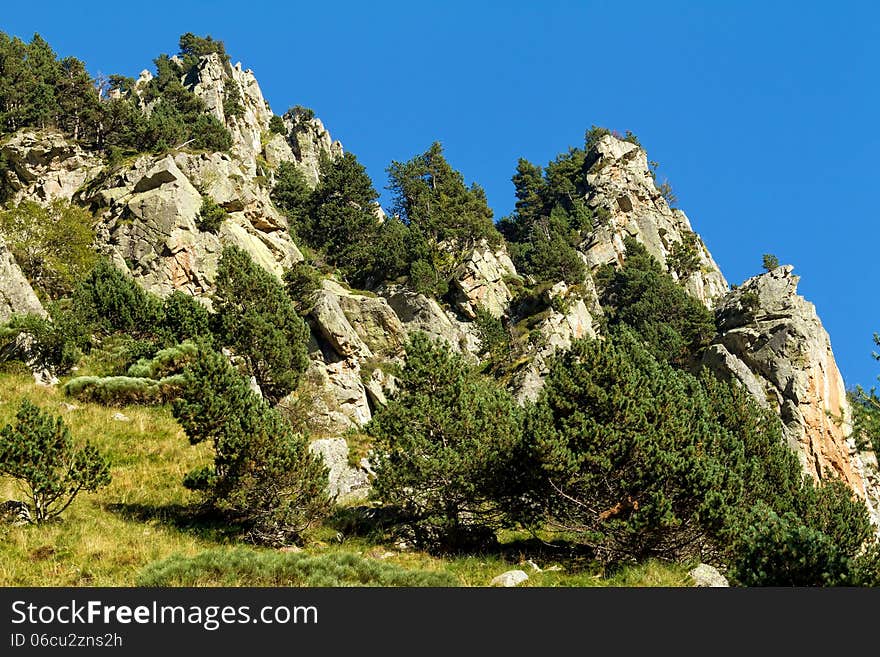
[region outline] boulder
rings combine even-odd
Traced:
[[[7,322],[15,314],[33,314],[46,317],[47,313],[2,238],[0,236],[0,324]]]
[[[710,565],[701,563],[688,573],[693,581],[693,587],[716,587],[721,588],[730,586],[728,580],[721,573],[718,569]]]
[[[320,455],[328,469],[328,491],[331,497],[339,501],[361,497],[365,497],[369,489],[369,474],[361,468],[352,467],[349,463],[349,448],[345,438],[327,438],[312,441],[309,445],[310,452]]]
[[[449,316],[434,299],[412,291],[402,285],[389,285],[380,289],[379,293],[394,311],[408,334],[417,331],[424,332],[430,339],[445,341],[455,350],[473,353],[479,351],[479,342],[469,323],[460,322]]]
[[[516,587],[529,579],[528,574],[521,570],[511,570],[497,576],[490,581],[490,586],[495,587]]]

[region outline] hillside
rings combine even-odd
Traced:
[[[395,206],[381,208],[373,181],[309,108],[273,114],[252,71],[232,62],[221,41],[189,35],[136,80],[113,75],[99,91],[78,60],[58,60],[42,39],[27,44],[0,34],[0,73],[10,82],[0,90],[0,329],[0,427],[13,420],[19,397],[28,396],[109,454],[111,485],[73,503],[60,524],[9,528],[2,558],[5,584],[135,584],[148,563],[247,542],[289,552],[293,544],[318,553],[389,553],[401,568],[452,572],[447,584],[484,584],[512,562],[513,551],[564,565],[565,576],[534,571],[536,585],[575,584],[633,562],[668,584],[701,560],[718,566],[739,583],[872,583],[880,500],[876,457],[853,427],[853,410],[816,308],[799,294],[792,266],[771,262],[764,273],[731,287],[636,137],[592,126],[581,144],[541,167],[522,159],[515,165],[516,210],[496,219],[481,188],[452,167],[438,142],[387,169]],[[807,564],[794,576],[782,555],[787,541]],[[368,575],[390,585],[409,581],[394,569]],[[110,555],[106,569],[82,570],[97,555]],[[181,575],[173,583],[217,583]],[[342,547],[326,545],[329,536],[345,536]],[[15,500],[10,474],[4,493]]]

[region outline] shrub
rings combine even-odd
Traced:
[[[613,331],[605,340],[579,341],[552,363],[542,396],[528,415],[525,432],[533,438],[540,470],[532,485],[538,485],[537,498],[545,500],[552,525],[574,532],[606,562],[652,557],[673,558],[697,554],[709,543],[710,533],[700,522],[704,514],[717,513],[715,492],[721,484],[724,470],[715,450],[717,427],[713,425],[709,407],[696,379],[656,360],[629,330]]]
[[[522,441],[520,409],[508,393],[490,380],[479,376],[463,357],[454,353],[443,343],[432,343],[424,334],[415,334],[407,346],[407,359],[400,378],[401,392],[385,407],[377,411],[365,431],[374,438],[375,497],[399,512],[403,523],[410,526],[418,543],[450,548],[466,547],[494,539],[494,530],[502,525],[517,481],[515,473]]]
[[[269,124],[269,128],[270,132],[287,136],[287,128],[282,117],[273,114],[270,120]]]
[[[285,272],[283,278],[287,292],[298,314],[305,317],[311,310],[316,300],[317,294],[321,287],[322,276],[316,268],[304,262],[294,264],[289,270]]]
[[[49,369],[60,374],[68,372],[80,359],[83,351],[89,344],[88,327],[84,326],[73,314],[57,305],[50,306],[52,320],[34,315],[14,316],[4,329],[0,329],[0,336],[5,335],[6,340],[13,340],[21,333],[31,338],[24,341],[25,353],[21,354],[30,364]]]
[[[64,385],[64,393],[85,402],[91,402],[110,406],[143,405],[158,405],[170,402],[179,395],[184,383],[184,378],[180,375],[174,375],[157,380],[143,377],[121,376],[102,377],[86,376],[73,378]]]
[[[780,263],[778,257],[772,254],[764,254],[762,257],[762,266],[765,271],[769,272],[779,267]]]
[[[228,212],[221,206],[216,203],[211,197],[203,196],[201,208],[196,220],[196,225],[199,231],[210,232],[216,234],[219,230],[222,223],[228,216]]]
[[[190,295],[180,291],[175,291],[163,301],[162,324],[162,329],[166,336],[175,342],[180,343],[189,340],[213,341],[213,336],[211,328],[211,317],[206,307]]]
[[[137,579],[137,586],[153,587],[218,585],[223,586],[305,586],[338,587],[342,586],[439,587],[457,586],[458,582],[452,574],[443,572],[405,569],[400,566],[347,553],[339,553],[316,555],[260,551],[244,548],[208,550],[193,557],[177,555],[149,565],[141,571]]]
[[[246,358],[250,369],[267,398],[276,403],[295,388],[308,363],[307,346],[309,332],[280,281],[253,262],[248,254],[239,248],[230,246],[224,249],[219,262],[214,303],[218,316],[220,333],[227,344],[233,347],[237,354]]]
[[[675,272],[680,280],[686,279],[693,273],[699,270],[700,266],[699,247],[699,239],[695,233],[691,232],[687,232],[682,235],[682,240],[674,243],[667,258],[667,264],[670,270]]]
[[[49,415],[27,400],[23,400],[16,415],[16,422],[0,428],[0,474],[17,480],[26,492],[33,522],[41,523],[56,517],[65,511],[81,491],[94,491],[110,483],[109,462],[87,441],[83,447],[75,447],[69,430],[61,418]]]
[[[122,332],[137,336],[152,335],[162,322],[162,302],[155,296],[145,291],[132,279],[108,261],[101,259],[75,290],[73,297],[73,303],[76,314],[87,325],[94,326],[109,333]]]
[[[30,201],[23,201],[18,205],[0,213],[0,229],[18,263],[31,284],[43,299],[56,299],[69,295],[77,283],[95,264],[97,257],[91,247],[94,240],[93,217],[89,212],[63,200],[57,200],[46,206]]]
[[[201,491],[207,503],[246,525],[249,539],[259,543],[283,544],[300,537],[307,528],[326,514],[329,508],[326,470],[320,458],[309,453],[305,436],[295,432],[279,413],[252,392],[248,384],[222,355],[202,349],[194,363],[187,369],[183,389],[174,406],[174,414],[193,445],[209,439],[214,447],[213,465],[190,473],[185,478],[186,487]]]
[[[159,379],[182,370],[195,359],[198,353],[198,348],[193,341],[187,341],[159,351],[151,358],[140,359],[128,369],[128,377]]]
[[[610,325],[626,324],[633,328],[646,343],[654,356],[677,366],[685,366],[694,361],[709,343],[715,332],[714,317],[708,309],[691,296],[666,273],[644,247],[632,238],[624,239],[627,256],[620,270],[609,266],[598,272],[597,283],[603,288],[601,298],[608,311]]]
[[[306,239],[310,237],[309,196],[311,191],[305,176],[293,162],[281,162],[275,174],[275,182],[270,195],[272,200],[275,204],[288,219],[290,233],[295,238],[301,236]]]

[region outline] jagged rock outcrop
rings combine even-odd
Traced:
[[[15,314],[34,314],[45,317],[47,314],[30,284],[22,272],[5,242],[0,235],[0,324],[8,321]]]
[[[693,231],[686,215],[680,210],[671,208],[655,185],[645,151],[632,143],[605,134],[587,154],[587,164],[590,168],[586,178],[589,188],[586,198],[587,205],[604,217],[579,247],[592,271],[606,263],[620,264],[626,255],[623,240],[627,236],[635,237],[662,264],[667,267],[675,278],[681,278],[685,289],[708,306],[727,292],[728,284],[703,242]],[[699,263],[696,270],[682,277],[666,261],[678,243],[686,247],[691,242]]]
[[[105,167],[100,157],[85,150],[56,131],[21,130],[5,138],[0,145],[0,155],[8,162],[7,183],[14,192],[12,202],[26,199],[43,203],[59,199],[70,199],[78,189],[91,180]]]
[[[492,250],[485,241],[477,246],[461,266],[452,283],[457,292],[457,308],[466,317],[473,319],[478,308],[482,308],[496,317],[500,317],[508,312],[508,308],[512,295],[505,279],[517,275],[512,261],[503,247]]]
[[[195,154],[181,152],[162,156],[145,155],[128,165],[108,173],[80,195],[80,200],[92,204],[98,212],[97,239],[99,248],[149,290],[163,296],[179,289],[194,295],[206,295],[211,291],[223,245],[234,245],[243,249],[260,265],[279,276],[284,269],[303,258],[288,232],[286,219],[273,208],[267,189],[245,175],[238,161],[223,153]],[[211,197],[229,212],[217,234],[199,230],[196,222],[204,196]]]
[[[388,285],[379,289],[378,293],[385,299],[403,324],[408,334],[415,332],[423,332],[431,339],[444,341],[454,349],[468,353],[477,353],[479,349],[479,341],[472,329],[470,323],[460,321],[451,313],[444,311],[436,300],[399,285]]]
[[[587,284],[581,288],[572,289],[563,282],[558,283],[546,292],[550,309],[541,316],[540,321],[531,328],[530,333],[536,333],[540,336],[534,352],[530,357],[525,366],[518,372],[515,380],[516,396],[520,402],[536,400],[544,384],[544,379],[548,372],[551,356],[559,350],[567,349],[575,339],[597,337],[597,327],[594,320],[599,307],[596,291],[590,278]]]
[[[305,176],[311,186],[317,185],[320,175],[320,162],[322,153],[332,158],[342,157],[343,153],[342,143],[333,140],[320,119],[295,108],[284,114],[284,122],[288,132],[288,141],[294,161]]]
[[[851,410],[847,401],[844,383],[834,359],[829,338],[812,304],[796,293],[799,276],[792,275],[792,266],[783,266],[749,280],[722,299],[716,311],[719,334],[705,356],[705,364],[722,377],[738,381],[763,405],[779,413],[787,442],[798,456],[805,471],[818,480],[830,473],[840,477],[864,499],[871,497],[873,487],[867,480],[866,466],[851,437]]]

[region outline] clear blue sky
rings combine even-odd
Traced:
[[[878,279],[877,122],[880,117],[880,9],[871,2],[513,2],[251,2],[217,0],[210,2],[56,2],[4,3],[0,29],[25,38],[39,31],[60,54],[83,58],[92,72],[138,74],[160,52],[175,52],[179,34],[190,31],[223,39],[233,59],[254,70],[268,100],[278,114],[295,103],[313,107],[334,136],[366,165],[379,190],[386,184],[384,170],[391,159],[406,159],[440,139],[453,166],[484,187],[497,218],[511,211],[514,199],[510,176],[520,155],[542,165],[570,145],[581,145],[584,131],[591,123],[636,133],[673,187],[679,201],[730,281],[736,284],[759,271],[762,253],[772,252],[802,275],[800,291],[817,305],[848,385],[873,385],[880,367],[871,357],[873,332],[880,331],[880,312],[875,295]]]

